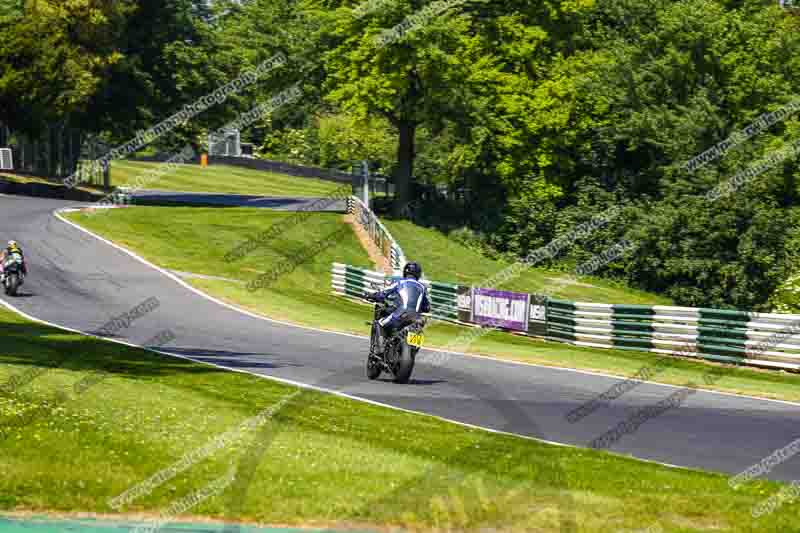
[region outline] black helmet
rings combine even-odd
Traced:
[[[414,262],[410,262],[405,265],[403,272],[403,277],[412,276],[418,280],[422,277],[422,268],[418,263]]]

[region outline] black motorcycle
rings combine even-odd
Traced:
[[[366,372],[368,378],[375,381],[384,371],[392,375],[395,383],[408,383],[414,367],[416,356],[424,341],[424,328],[426,324],[425,318],[421,314],[411,311],[405,311],[401,316],[397,327],[384,340],[384,353],[377,353],[377,345],[381,327],[378,321],[392,312],[393,306],[381,303],[375,304],[373,321],[366,323],[372,326],[369,355],[367,359]],[[364,298],[370,301],[375,301],[365,294]]]
[[[16,296],[19,286],[22,285],[24,279],[23,268],[23,260],[20,254],[12,253],[5,260],[3,266],[3,284],[6,295],[12,296]]]

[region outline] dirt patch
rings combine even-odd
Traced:
[[[345,214],[342,219],[347,223],[352,226],[354,232],[362,246],[366,251],[376,270],[380,271],[387,275],[392,275],[393,273],[389,259],[383,256],[381,252],[371,239],[369,235],[363,227],[357,222],[352,214]]]
[[[592,288],[601,288],[591,284],[574,281],[563,279],[565,278],[548,277],[544,279],[546,279],[554,282],[561,283],[566,283],[568,282],[570,286],[574,286]]]
[[[175,270],[170,270],[171,273],[181,278],[186,279],[196,279],[213,280],[231,282],[240,284],[245,282],[241,280],[232,279],[223,277],[213,276],[206,275],[188,272],[179,271]]]

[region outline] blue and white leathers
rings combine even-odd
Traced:
[[[411,311],[418,313],[425,313],[430,312],[430,304],[427,295],[427,288],[420,282],[411,278],[405,278],[395,283],[386,289],[373,295],[376,300],[381,301],[387,299],[394,300],[395,309],[392,313],[378,322],[385,330],[393,326],[404,312]]]

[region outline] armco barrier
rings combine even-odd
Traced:
[[[590,347],[645,351],[762,367],[800,371],[800,315],[764,313],[658,305],[618,305],[577,302],[547,298],[544,304],[544,317],[537,318],[538,328],[529,327],[527,335],[542,336],[549,340]],[[374,289],[371,284],[386,285],[394,278],[378,273],[334,262],[333,287],[337,293],[358,297]],[[440,282],[423,280],[429,289],[433,316],[439,319],[464,322],[469,320],[470,312],[462,313],[459,321],[459,292],[468,292],[469,288]],[[541,309],[541,297],[536,297],[537,305]]]
[[[425,281],[426,285],[428,286],[432,311],[433,316],[453,321],[458,321],[458,311],[457,296],[458,286],[446,283]]]
[[[333,291],[341,295],[359,298],[366,293],[373,292],[385,286],[386,276],[382,273],[359,268],[339,263],[333,263],[332,274],[332,287]]]
[[[532,320],[527,334],[555,341],[590,347],[645,351],[769,368],[800,371],[800,315],[760,313],[713,309],[670,306],[618,305],[567,301],[531,295],[537,309],[544,309],[544,315]],[[333,271],[333,290],[339,294],[358,297],[398,278],[334,262]],[[469,303],[465,303],[459,320],[459,293],[469,294],[469,287],[424,280],[429,289],[433,316],[444,320],[466,322],[470,320]]]
[[[713,309],[665,306],[616,305],[576,302],[549,299],[547,306],[547,338],[582,346],[638,350],[695,357],[723,362],[800,371],[800,339],[796,338],[800,332],[800,315],[754,313]]]
[[[362,200],[354,196],[350,196],[347,200],[347,212],[353,214],[356,220],[367,232],[372,240],[381,252],[390,262],[392,270],[396,274],[400,273],[406,261],[405,256],[401,248],[378,218],[369,207],[364,204]]]
[[[390,284],[400,277],[387,276],[382,273],[334,262],[332,269],[332,288],[335,293],[345,296],[360,298],[364,293],[373,292]],[[431,314],[434,318],[451,321],[457,321],[457,294],[458,286],[445,283],[433,282],[422,280],[429,290],[431,305]]]

